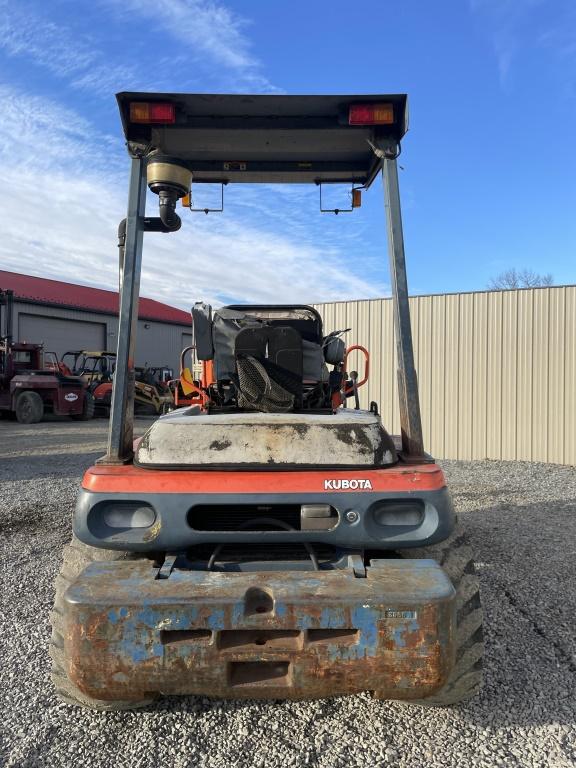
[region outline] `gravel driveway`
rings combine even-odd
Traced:
[[[435,710],[373,700],[367,695],[311,702],[221,702],[198,698],[168,699],[145,711],[105,714],[74,709],[58,701],[51,690],[47,647],[53,579],[59,567],[60,551],[70,535],[70,517],[82,469],[104,452],[106,422],[97,420],[87,423],[56,421],[30,426],[0,421],[0,526],[2,530],[2,589],[0,766],[38,766],[114,766],[130,768],[265,766],[316,766],[320,767],[433,766],[537,766],[557,768],[576,765],[576,469],[552,465],[496,462],[444,463],[459,512],[477,553],[487,624],[487,669],[484,693],[474,701],[457,709]],[[147,422],[137,423],[141,433]]]

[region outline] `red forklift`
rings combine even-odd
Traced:
[[[5,335],[0,336],[0,413],[14,414],[18,422],[24,424],[33,424],[41,421],[46,413],[60,416],[69,416],[77,420],[87,420],[92,418],[94,413],[94,400],[80,377],[65,375],[53,364],[45,364],[42,344],[13,342],[12,337],[13,291],[0,291],[0,329],[2,325],[2,309],[5,309]]]

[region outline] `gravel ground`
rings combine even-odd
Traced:
[[[320,768],[394,766],[421,768],[425,766],[542,766],[558,768],[576,765],[576,564],[576,469],[551,465],[500,462],[444,463],[459,512],[477,553],[487,624],[487,667],[484,691],[475,701],[455,709],[433,710],[374,700],[367,695],[312,702],[221,702],[198,698],[167,699],[145,711],[107,714],[78,710],[57,701],[50,686],[47,644],[49,636],[48,615],[53,598],[52,583],[59,566],[61,548],[68,539],[71,512],[82,469],[104,452],[106,425],[102,420],[86,423],[55,421],[29,427],[0,421],[0,525],[2,529],[3,563],[1,657],[0,766],[112,766],[136,768],[247,766],[316,766]]]

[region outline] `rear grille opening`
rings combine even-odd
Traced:
[[[300,650],[303,646],[303,633],[298,630],[265,630],[252,629],[248,630],[223,630],[219,632],[218,644],[221,651],[230,649],[239,650]]]
[[[196,629],[194,630],[162,630],[160,633],[160,640],[163,645],[181,644],[188,643],[201,643],[206,644],[210,642],[212,638],[212,630]]]
[[[301,506],[297,504],[278,504],[276,505],[240,505],[236,506],[222,505],[200,505],[192,507],[188,513],[188,523],[192,529],[203,531],[236,531],[242,526],[245,530],[258,531],[266,531],[283,530],[283,526],[276,525],[270,522],[257,523],[258,519],[274,519],[294,530],[300,530],[300,512]]]
[[[194,530],[216,532],[229,532],[241,530],[258,532],[262,531],[303,530],[303,520],[305,530],[315,529],[328,530],[334,527],[338,521],[338,513],[334,508],[323,505],[277,504],[248,504],[244,505],[197,505],[188,510],[187,519],[188,525]],[[315,508],[321,516],[316,520]]]
[[[288,687],[292,684],[290,663],[286,661],[259,662],[232,662],[229,666],[229,685],[235,687],[249,686],[268,687]]]
[[[309,629],[307,633],[307,641],[311,644],[352,644],[357,642],[359,637],[359,630],[354,628],[350,628],[328,629],[323,628],[319,629]]]

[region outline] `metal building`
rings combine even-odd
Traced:
[[[425,447],[436,457],[465,460],[492,459],[537,461],[576,465],[576,285],[558,287],[421,296],[409,298]],[[368,384],[360,390],[362,407],[367,407],[372,400],[378,403],[387,427],[398,434],[399,422],[392,299],[376,299],[321,304],[316,306],[323,316],[325,331],[348,328],[353,330],[345,336],[348,344],[358,343],[366,346],[371,352],[371,372]],[[362,361],[354,357],[350,367],[362,369]]]
[[[0,289],[14,291],[14,315],[12,319],[14,340],[44,344],[45,351],[54,351],[60,358],[66,351],[82,349],[117,351],[118,296],[116,292],[0,270]],[[176,373],[179,369],[180,350],[191,343],[191,318],[189,313],[151,299],[141,298],[139,305],[139,319],[137,335],[136,365],[155,365],[172,367]]]

